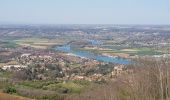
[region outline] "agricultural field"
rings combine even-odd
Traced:
[[[9,38],[0,39],[0,47],[5,48],[16,48],[20,46],[28,46],[39,49],[47,49],[51,47],[51,46],[58,45],[62,45],[67,43],[70,42],[70,41],[75,39],[76,38],[63,37],[53,38],[43,37],[45,38],[37,37],[29,37],[25,38],[27,37],[23,38],[11,38],[7,37]]]
[[[55,39],[40,38],[25,38],[21,39],[15,40],[15,42],[17,45],[24,46],[28,46],[39,49],[46,49],[50,47],[51,46],[56,45],[60,45],[64,43],[64,41]]]
[[[164,54],[164,52],[159,50],[160,51],[156,50],[155,50],[151,48],[129,48],[125,49],[127,48],[119,49],[108,49],[102,48],[104,49],[98,48],[93,48],[87,47],[89,48],[85,47],[84,48],[80,48],[80,50],[83,50],[91,52],[103,54],[107,54],[112,56],[116,56],[128,58],[129,56],[133,56],[137,55],[140,56],[144,56],[148,55],[150,56],[155,55],[159,55]]]

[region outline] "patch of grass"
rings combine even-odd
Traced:
[[[131,50],[136,50],[136,53],[134,54],[139,55],[158,55],[162,54],[162,52],[154,50],[150,48],[135,48]]]
[[[63,82],[65,83],[61,82],[56,84],[51,84],[47,86],[44,86],[43,89],[55,91],[57,91],[61,93],[80,93],[82,91],[91,84],[89,81],[85,81],[84,80],[80,81],[73,81]]]
[[[15,42],[9,41],[2,41],[4,42],[0,42],[2,43],[0,44],[2,48],[16,48],[18,46]]]
[[[18,82],[16,86],[15,84],[15,87],[17,91],[16,95],[17,94],[25,97],[27,97],[35,99],[41,99],[54,100],[58,99],[56,100],[63,100],[63,97],[69,94],[69,95],[72,94],[77,94],[81,93],[81,92],[89,87],[90,87],[91,83],[91,82],[83,80],[79,81],[78,80],[76,81],[71,81],[65,82],[61,81],[48,80],[44,81],[27,81],[19,83]]]
[[[1,78],[0,85],[0,90],[2,90],[7,87],[12,85],[6,80],[2,80]]]
[[[38,89],[44,88],[42,87],[47,86],[51,84],[55,84],[59,82],[55,81],[24,81],[26,82],[22,82],[18,84],[18,87],[33,88]]]
[[[91,83],[89,81],[85,80],[77,80],[73,81],[74,83],[84,86],[89,86]]]
[[[3,78],[11,78],[12,77],[12,73],[11,72],[1,71],[0,72],[0,77]]]

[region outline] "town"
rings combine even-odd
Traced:
[[[87,89],[85,88],[92,88],[92,90],[96,86],[102,87],[103,84],[109,84],[109,82],[117,82],[121,77],[132,75],[137,72],[135,66],[141,66],[145,62],[155,59],[159,61],[170,58],[170,53],[169,49],[170,45],[170,30],[169,26],[145,25],[147,26],[129,25],[50,25],[1,25],[0,28],[0,77],[0,90],[10,94],[16,93],[21,96],[35,99],[39,99],[52,97],[57,98],[63,98],[63,95],[67,95],[81,93]],[[165,65],[169,63],[167,59]],[[41,91],[41,94],[38,92]]]

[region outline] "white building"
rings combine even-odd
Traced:
[[[18,65],[7,65],[2,67],[3,70],[7,70],[13,68],[19,68],[17,69],[22,68],[26,68],[28,66]]]

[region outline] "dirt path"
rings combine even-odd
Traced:
[[[24,97],[12,95],[4,93],[0,93],[0,100],[32,100],[27,98]]]

